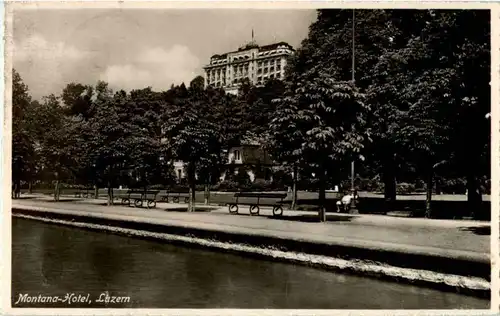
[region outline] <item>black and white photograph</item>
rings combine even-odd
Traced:
[[[162,6],[157,3],[93,5],[61,2],[48,6],[26,3],[7,3],[5,13],[9,18],[5,43],[10,62],[5,63],[6,119],[3,138],[9,141],[5,174],[8,208],[3,212],[8,219],[9,243],[10,305],[5,310],[24,314],[51,308],[79,309],[81,313],[110,309],[232,310],[379,310],[499,310],[492,293],[492,277],[491,238],[498,239],[498,223],[492,226],[492,187],[492,163],[492,120],[492,70],[492,34],[495,16],[489,5],[424,7],[418,5],[374,7],[311,4],[302,6],[279,4],[232,6]]]

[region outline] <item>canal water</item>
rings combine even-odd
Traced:
[[[52,224],[12,217],[12,307],[77,307],[148,308],[261,308],[314,309],[420,309],[489,308],[489,301],[483,299],[408,285],[355,276],[338,274],[304,266],[253,259],[234,255],[168,245],[164,243]],[[74,298],[80,296],[81,302],[69,304],[63,299],[67,294]],[[49,297],[60,296],[60,302],[48,303]],[[47,297],[44,302],[40,297]]]

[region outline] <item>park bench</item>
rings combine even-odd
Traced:
[[[79,188],[75,193],[75,197],[80,198],[85,198],[92,197],[94,194],[94,188],[92,187],[88,187],[84,188]]]
[[[124,197],[122,197],[121,204],[130,206],[133,199],[134,201],[134,205],[137,207],[143,207],[144,202],[146,202],[147,208],[156,208],[156,197],[159,192],[158,190],[147,190],[129,189],[126,193]],[[131,196],[135,194],[135,197]]]
[[[249,205],[249,210],[251,215],[259,215],[260,210],[259,206],[273,206],[273,216],[281,216],[283,213],[283,209],[282,205],[283,203],[283,199],[288,195],[285,193],[280,193],[258,192],[247,192],[249,193],[242,192],[238,192],[233,196],[236,198],[236,202],[228,203],[228,209],[231,214],[237,214],[239,209],[238,204]],[[257,200],[253,203],[240,203],[239,198],[250,198]],[[274,199],[274,202],[262,202],[261,199]]]
[[[186,204],[189,203],[189,194],[188,192],[172,191],[167,191],[165,194],[160,196],[162,202],[167,202],[167,204],[170,200],[175,203],[179,203],[181,197],[183,197]]]

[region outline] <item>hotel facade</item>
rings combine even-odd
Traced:
[[[268,79],[284,79],[285,69],[288,59],[295,51],[292,46],[285,42],[280,42],[263,46],[259,46],[253,42],[240,48],[236,51],[220,54],[213,55],[210,59],[210,63],[204,67],[205,73],[205,85],[223,89],[228,93],[236,94],[242,81],[246,78],[255,86],[263,85]]]

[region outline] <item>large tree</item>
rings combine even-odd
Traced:
[[[59,98],[54,95],[50,95],[44,98],[44,102],[36,109],[37,113],[38,132],[36,138],[39,145],[39,163],[43,168],[44,180],[50,179],[55,181],[54,194],[54,199],[58,202],[60,193],[60,180],[70,178],[78,175],[80,164],[77,162],[83,158],[81,156],[73,155],[69,149],[75,145],[75,139],[74,122],[66,117],[60,104]]]
[[[34,170],[35,160],[34,162],[35,148],[35,144],[32,137],[35,135],[34,124],[36,120],[33,115],[33,111],[31,110],[32,104],[31,96],[29,94],[28,86],[24,83],[21,77],[17,71],[13,69],[12,78],[12,166],[13,198],[19,197],[21,182],[29,179]]]
[[[481,200],[478,179],[481,175],[489,173],[487,166],[489,127],[485,117],[489,110],[489,26],[489,12],[469,10],[399,10],[391,12],[391,20],[396,32],[392,38],[395,45],[382,54],[371,75],[372,83],[369,87],[369,96],[375,110],[373,124],[375,130],[382,131],[383,140],[391,140],[401,154],[406,150],[403,161],[406,166],[413,164],[426,176],[428,184],[426,215],[431,217],[430,200],[433,186],[432,177],[434,173],[433,166],[447,164],[458,170],[462,170],[467,179],[468,195],[471,210],[479,208]]]
[[[215,108],[207,96],[207,91],[195,84],[188,89],[183,85],[176,87],[170,90],[170,95],[174,96],[173,101],[165,110],[163,114],[163,127],[164,145],[168,153],[172,156],[182,161],[186,164],[188,182],[189,184],[189,202],[188,211],[195,211],[195,202],[196,172],[204,167],[216,164],[220,160],[221,148],[218,123],[215,119]]]
[[[152,184],[160,184],[161,180],[158,176],[164,174],[161,169],[166,166],[163,163],[162,157],[161,134],[161,122],[160,117],[164,104],[159,93],[154,92],[149,88],[139,90],[134,90],[131,92],[125,107],[120,112],[126,115],[126,120],[130,125],[132,131],[130,139],[130,166],[138,173],[140,180],[139,184],[145,189]]]
[[[321,221],[326,221],[326,201],[325,196],[327,177],[326,171],[330,165],[346,159],[352,159],[362,148],[367,136],[364,117],[367,107],[362,101],[362,97],[351,82],[337,81],[328,74],[318,69],[313,69],[303,72],[297,72],[289,84],[284,97],[280,99],[276,116],[273,121],[271,135],[276,135],[272,142],[276,148],[286,154],[286,162],[293,161],[297,157],[301,157],[314,166],[319,182],[319,201],[320,209],[319,216]],[[282,137],[285,126],[290,126],[297,131],[292,136]]]
[[[113,188],[116,183],[117,178],[124,166],[130,164],[130,150],[131,138],[134,131],[131,127],[131,123],[126,116],[121,115],[120,110],[127,101],[126,94],[122,91],[113,95],[106,82],[98,82],[95,89],[96,93],[92,105],[94,109],[94,114],[87,119],[80,120],[78,124],[76,137],[77,139],[74,143],[73,152],[78,152],[87,157],[88,166],[96,173],[100,175],[108,189],[108,204],[113,205]]]
[[[345,26],[352,22],[352,10],[318,10],[318,21],[310,26],[308,37],[303,41],[287,70],[287,87],[283,98],[278,98],[278,108],[271,126],[271,143],[276,148],[275,156],[292,166],[308,165],[314,167],[319,186],[320,221],[326,220],[325,209],[325,192],[328,178],[335,177],[333,165],[339,166],[347,161],[355,159],[369,138],[369,130],[366,125],[366,116],[368,107],[363,101],[363,96],[351,80],[352,54],[345,54],[352,51],[352,33],[347,33]]]

